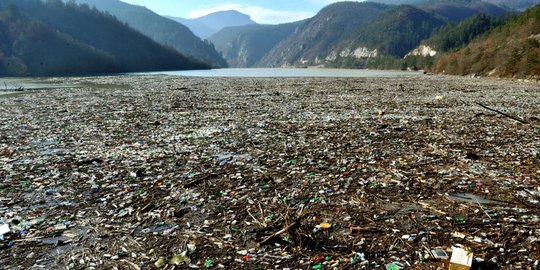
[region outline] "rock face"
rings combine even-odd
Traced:
[[[338,53],[336,51],[332,51],[325,59],[327,61],[334,61],[338,59],[338,55],[340,57],[352,57],[357,59],[366,58],[374,58],[378,56],[379,56],[378,50],[376,49],[370,49],[366,47],[359,47],[354,50],[349,49],[345,49],[343,50]]]
[[[437,55],[437,51],[432,48],[429,46],[424,45],[420,45],[420,46],[416,48],[407,54],[406,56],[421,56],[425,57],[428,56],[432,57],[436,55]]]

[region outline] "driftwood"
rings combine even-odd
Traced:
[[[211,178],[219,176],[225,174],[225,172],[218,172],[216,173],[212,173],[194,177],[194,179],[189,182],[184,184],[184,188],[190,188],[197,185],[203,181],[208,179]]]
[[[265,245],[267,243],[276,237],[282,234],[287,232],[292,228],[300,224],[300,223],[302,216],[298,218],[293,222],[287,226],[271,235],[266,238],[257,244],[259,246]]]
[[[478,105],[486,109],[497,113],[502,115],[506,117],[514,120],[524,124],[528,124],[529,123],[523,120],[505,113],[489,107],[482,104],[478,102],[474,102]]]

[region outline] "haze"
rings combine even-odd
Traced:
[[[314,16],[320,9],[329,4],[338,1],[334,0],[301,0],[297,1],[283,0],[266,1],[261,0],[249,1],[245,0],[229,1],[210,0],[206,1],[194,0],[184,0],[180,1],[174,0],[162,0],[158,1],[152,0],[123,0],[125,2],[144,6],[161,15],[167,15],[186,18],[197,18],[214,12],[226,10],[236,10],[249,15],[255,22],[263,24],[276,24],[301,20],[307,18]]]

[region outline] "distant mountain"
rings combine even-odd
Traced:
[[[300,66],[304,65],[317,64],[329,54],[334,46],[341,40],[349,35],[354,30],[374,20],[383,12],[387,10],[390,6],[368,2],[340,2],[328,6],[322,9],[317,15],[312,18],[307,20],[298,27],[293,34],[279,43],[261,59],[258,65],[269,67],[292,66]]]
[[[431,1],[429,0],[371,0],[371,2],[373,2],[391,5],[412,5],[423,2],[427,1]]]
[[[172,49],[166,48],[120,22],[113,17],[91,9],[86,6],[79,7],[73,4],[65,4],[59,0],[50,0],[46,2],[38,0],[1,0],[0,5],[0,71],[0,76],[46,76],[99,74],[117,72],[132,72],[208,68],[209,66],[189,59]]]
[[[242,26],[228,27],[223,29],[209,38],[215,45],[217,50],[225,57],[231,67],[254,67],[262,57],[272,49],[275,45],[291,35],[303,22],[298,22],[276,25],[262,25],[254,24]]]
[[[144,7],[125,3],[118,0],[76,0],[77,3],[84,3],[95,7],[99,10],[105,11],[116,17],[130,26],[160,43],[169,46],[186,55],[205,61],[216,67],[227,67],[226,61],[217,52],[211,43],[202,40],[196,36],[185,26],[175,21],[168,19],[157,14]]]
[[[168,16],[165,17],[175,21],[176,21],[184,25],[190,29],[194,34],[202,39],[206,39],[211,36],[217,32],[216,30],[209,27],[203,23],[197,21],[193,19],[187,19],[178,17]]]
[[[416,6],[428,12],[432,12],[442,16],[446,19],[452,22],[459,22],[477,14],[482,13],[487,14],[485,15],[500,16],[506,14],[509,10],[493,4],[480,0],[429,0],[417,4]]]
[[[474,74],[507,77],[528,77],[533,76],[540,77],[540,4],[529,9],[512,19],[507,23],[490,31],[486,36],[474,40],[465,47],[455,52],[452,52],[440,57],[433,67],[433,71],[459,75]]]
[[[187,19],[169,16],[167,17],[185,25],[198,36],[204,39],[209,37],[223,29],[227,27],[241,26],[248,25],[253,25],[257,23],[251,20],[250,16],[234,10],[230,10],[228,11],[221,11],[209,14],[208,15],[193,19]]]
[[[480,0],[483,2],[492,4],[496,5],[501,8],[511,11],[522,11],[539,3],[540,3],[540,0]],[[393,5],[399,5],[404,4],[413,5],[429,3],[434,4],[432,3],[437,2],[441,0],[369,0],[375,2]],[[468,0],[454,0],[454,2],[458,2],[465,3],[470,1]]]
[[[251,20],[250,16],[234,10],[230,10],[228,11],[221,11],[213,13],[194,19],[196,21],[200,22],[217,31],[218,31],[226,27],[237,26],[241,26],[245,25],[256,24],[253,20]]]
[[[327,6],[314,17],[299,26],[297,30],[287,38],[283,40],[268,52],[257,65],[266,67],[323,65],[335,67],[386,67],[399,65],[399,59],[419,45],[422,40],[428,38],[439,28],[450,23],[457,23],[479,13],[483,13],[495,16],[500,16],[509,12],[496,5],[479,0],[372,0],[386,4],[367,2],[341,2]],[[384,65],[379,65],[378,61],[385,61]],[[405,3],[415,5],[394,5]]]
[[[497,5],[501,7],[505,8],[509,10],[522,11],[528,8],[540,3],[540,0],[482,0],[482,1]]]

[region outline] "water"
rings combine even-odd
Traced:
[[[28,90],[34,90],[53,89],[75,87],[72,85],[68,85],[48,82],[37,78],[0,78],[0,95],[16,93]]]
[[[370,77],[400,77],[419,76],[423,74],[422,72],[414,71],[415,72],[404,71],[384,70],[334,69],[312,68],[297,69],[291,68],[230,68],[226,69],[199,70],[177,71],[170,71],[146,73],[136,73],[139,74],[161,74],[177,76],[198,77],[262,77],[266,78],[281,77],[324,77],[351,78],[359,77],[361,78]]]

